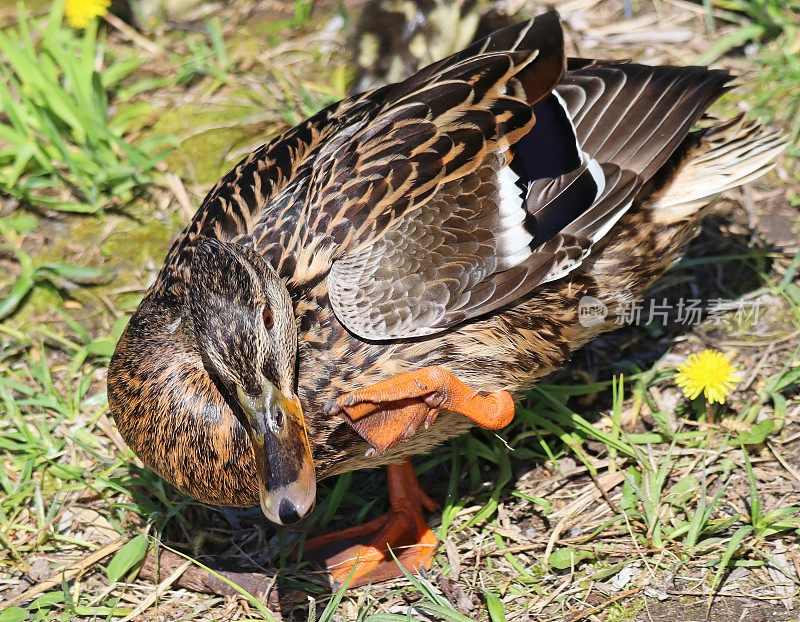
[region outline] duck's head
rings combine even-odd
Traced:
[[[294,523],[309,513],[315,503],[316,483],[315,470],[302,409],[295,391],[297,340],[297,329],[291,300],[285,286],[271,265],[255,251],[243,246],[206,238],[195,249],[188,283],[185,315],[205,364],[226,399],[246,429],[254,449],[260,483],[260,503],[265,516],[277,524]]]

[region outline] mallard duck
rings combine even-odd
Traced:
[[[476,425],[497,430],[513,420],[515,395],[567,361],[572,351],[615,325],[615,305],[623,295],[637,297],[666,269],[696,232],[704,209],[721,191],[756,178],[770,168],[785,141],[778,135],[740,118],[692,131],[710,104],[729,88],[730,75],[716,70],[565,58],[562,28],[554,12],[499,31],[403,81],[342,100],[252,152],[213,187],[190,224],[172,245],[163,267],[119,341],[108,372],[108,402],[122,436],[144,462],[186,494],[209,504],[261,507],[269,520],[288,525],[307,515],[314,505],[317,480],[355,469],[387,465],[391,512],[367,524],[310,540],[306,547],[326,560],[336,583],[353,573],[353,586],[397,572],[386,547],[404,551],[399,560],[408,569],[430,568],[436,541],[422,514],[436,504],[420,490],[409,459]],[[604,305],[610,312],[595,322],[580,321],[581,300]]]

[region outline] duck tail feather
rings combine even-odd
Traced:
[[[686,140],[684,144],[653,179],[651,187],[641,193],[650,192],[645,205],[652,210],[656,222],[672,222],[690,216],[711,202],[722,192],[757,179],[775,166],[777,157],[788,145],[787,137],[754,121],[745,121],[741,115],[706,129],[695,131]]]

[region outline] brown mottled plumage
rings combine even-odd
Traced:
[[[244,346],[225,344],[219,362],[209,361],[208,347],[191,328],[203,311],[187,312],[188,290],[225,292],[238,286],[227,270],[202,276],[197,257],[207,238],[220,240],[226,249],[255,249],[277,272],[290,296],[297,325],[296,369],[291,386],[281,385],[276,371],[263,372],[289,398],[296,391],[304,412],[317,478],[393,462],[427,450],[469,428],[471,420],[447,413],[382,453],[369,452],[369,432],[389,423],[381,411],[354,424],[344,416],[326,414],[325,405],[348,392],[423,366],[442,366],[478,392],[521,391],[568,360],[571,352],[615,324],[615,309],[623,293],[637,298],[665,271],[696,232],[705,206],[724,189],[746,182],[767,170],[783,143],[779,136],[738,120],[690,133],[708,106],[727,88],[728,74],[703,68],[651,67],[623,63],[570,60],[565,73],[561,30],[554,13],[505,29],[404,81],[341,101],[251,153],[212,189],[192,222],[172,246],[163,269],[120,340],[109,371],[109,402],[121,434],[146,464],[189,495],[209,503],[240,506],[259,504],[259,476],[249,431],[232,392],[237,371],[250,369]],[[579,302],[585,295],[599,299],[612,311],[604,323],[586,328],[579,320]],[[222,329],[246,335],[256,315],[245,313],[242,326],[232,324],[225,305],[211,307]],[[250,304],[232,291],[226,296],[233,309]],[[258,266],[247,273],[260,279]]]

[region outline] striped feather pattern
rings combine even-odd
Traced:
[[[471,99],[471,113],[484,124],[474,131],[479,148],[468,152],[470,164],[492,170],[504,201],[494,189],[483,190],[479,210],[448,211],[438,205],[454,205],[468,168],[439,168],[435,177],[415,178],[416,196],[400,191],[382,203],[374,180],[394,175],[396,164],[383,164],[382,174],[364,163],[356,163],[361,201],[371,208],[341,207],[349,196],[344,185],[335,187],[336,209],[358,227],[349,229],[341,257],[334,261],[329,278],[329,299],[339,320],[354,334],[371,341],[432,335],[511,303],[544,283],[564,277],[590,255],[592,249],[633,204],[635,194],[666,161],[710,103],[723,92],[729,74],[698,68],[655,67],[609,62],[574,63],[551,95],[528,97],[533,68],[489,72],[501,46],[524,43],[531,30],[514,33],[513,27],[429,68],[386,93],[402,95],[400,102],[436,97],[454,105],[443,119],[419,110],[428,125],[426,148],[448,131],[450,118],[462,118],[468,83],[479,96],[489,83],[496,93],[515,91],[528,99],[526,108],[534,113],[524,135],[507,133],[509,148],[493,138],[491,115],[498,115],[497,109]],[[392,147],[378,152],[395,154],[405,165],[414,159],[403,155],[410,146],[395,138],[396,133],[422,136],[417,121],[406,131],[405,118],[397,122],[369,122],[373,142],[389,141]],[[460,80],[450,90],[438,91],[442,81],[457,75]],[[525,196],[514,212],[512,181]],[[479,232],[483,239],[476,252],[466,242]],[[493,160],[485,154],[493,149],[505,159]],[[363,225],[348,209],[364,215]],[[431,216],[429,202],[441,219]],[[351,149],[367,149],[351,141]],[[383,233],[376,227],[384,222],[387,226]],[[481,78],[468,76],[478,70]]]

